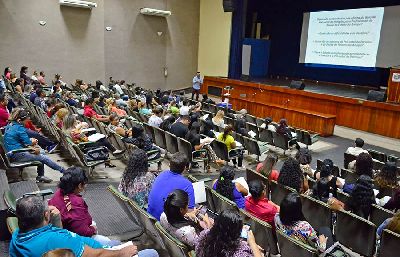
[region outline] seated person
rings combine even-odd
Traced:
[[[50,154],[55,151],[58,146],[59,145],[55,143],[47,137],[40,133],[41,129],[36,127],[33,123],[30,117],[28,116],[26,120],[24,121],[24,125],[26,129],[26,132],[30,138],[32,138],[37,139],[38,143],[39,146]]]
[[[29,138],[27,133],[27,129],[23,125],[24,121],[28,118],[28,113],[24,109],[18,108],[14,108],[13,112],[11,113],[10,122],[5,128],[4,137],[4,146],[8,156],[12,162],[23,162],[38,161],[43,164],[37,167],[37,174],[36,181],[46,183],[50,183],[52,180],[44,176],[44,165],[46,165],[53,169],[58,171],[62,173],[64,172],[64,168],[60,166],[45,155],[41,153],[40,147],[37,147],[38,141],[37,139]],[[14,150],[18,150],[26,147],[31,148],[31,151],[11,153],[10,152]]]
[[[380,191],[377,196],[377,198],[381,198],[385,196],[384,191],[391,191],[397,187],[399,186],[397,180],[397,167],[395,163],[393,162],[386,162],[382,169],[375,177],[374,182],[375,188],[379,190]]]
[[[383,230],[387,229],[395,233],[400,234],[400,212],[398,212],[391,218],[389,218],[384,221],[378,228],[377,231],[378,238],[379,240],[382,236]]]
[[[177,121],[171,125],[169,132],[180,138],[185,138],[186,135],[189,131],[188,127],[190,123],[190,118],[187,116],[183,116]]]
[[[241,149],[236,149],[237,145],[235,140],[232,135],[232,133],[233,129],[231,125],[227,125],[224,129],[224,132],[219,134],[217,138],[217,140],[218,140],[224,143],[227,147],[228,152],[230,157],[237,156],[237,161],[236,158],[232,159],[233,164],[236,165],[236,164],[238,160],[238,167],[242,167],[243,157],[243,150]]]
[[[314,229],[305,218],[302,209],[302,205],[300,197],[297,193],[289,193],[284,199],[280,205],[280,211],[275,217],[275,222],[276,228],[288,236],[300,242],[310,246],[317,249],[318,251],[323,253],[328,248],[333,245],[333,236],[330,228],[326,227],[321,227],[317,233]]]
[[[260,173],[264,176],[271,180],[277,181],[279,176],[279,172],[276,170],[274,168],[278,160],[278,157],[274,154],[269,153],[266,157],[263,162],[258,164],[256,168],[256,171]]]
[[[306,148],[300,148],[297,153],[296,152],[295,159],[300,163],[300,167],[304,175],[311,177],[309,178],[314,178],[314,175],[315,171],[311,168],[312,156],[310,150]]]
[[[215,102],[213,100],[209,98],[207,94],[203,94],[202,97],[202,101],[201,101],[202,103],[215,104]]]
[[[64,228],[81,236],[91,237],[102,245],[105,246],[113,246],[120,245],[122,242],[115,240],[110,240],[109,238],[97,234],[97,228],[89,212],[87,204],[80,194],[80,193],[84,192],[88,179],[85,173],[81,168],[75,167],[71,167],[66,170],[60,180],[59,187],[52,198],[49,201],[49,205],[55,206],[60,211],[61,219]]]
[[[336,176],[333,175],[333,170],[334,166],[332,160],[328,159],[325,159],[321,168],[321,171],[315,173],[315,177],[317,180],[317,182],[314,189],[313,190],[313,194],[315,198],[324,202],[327,202],[329,198],[333,197],[337,198],[337,189],[340,188],[340,190],[343,186]]]
[[[364,146],[364,140],[360,138],[356,138],[355,142],[354,143],[354,147],[349,147],[346,151],[346,153],[356,156],[357,156],[361,153],[368,153],[368,151],[363,149],[362,147]]]
[[[358,178],[348,200],[345,204],[345,209],[357,215],[366,219],[370,216],[372,209],[371,205],[376,203],[375,196],[373,189],[373,181],[369,176],[363,175]]]
[[[187,245],[193,250],[195,243],[198,239],[198,235],[202,230],[211,228],[213,223],[207,214],[201,216],[201,220],[192,213],[188,212],[188,208],[189,200],[188,194],[184,191],[180,189],[176,189],[168,195],[164,203],[164,211],[161,215],[160,220],[161,225],[172,235],[176,237],[179,240]]]
[[[146,104],[144,102],[140,101],[139,101],[137,105],[139,114],[147,115],[151,115],[152,113],[151,109],[146,108]]]
[[[109,120],[109,116],[103,115],[99,115],[93,108],[94,101],[93,98],[89,98],[85,101],[84,112],[84,116],[85,116],[89,118],[93,118],[99,121],[104,122],[108,122]]]
[[[171,115],[172,116],[167,117],[163,117],[165,118],[163,122],[160,125],[160,129],[161,129],[165,131],[170,131],[170,130],[172,126],[175,122],[176,118],[175,117]]]
[[[245,208],[245,200],[244,196],[248,196],[248,190],[244,186],[237,182],[233,182],[235,174],[234,167],[226,165],[220,169],[220,174],[218,179],[213,181],[213,189],[218,193],[237,204],[238,208],[243,209]]]
[[[196,257],[250,257],[262,257],[261,248],[257,244],[251,230],[248,231],[247,238],[247,242],[240,237],[243,229],[243,221],[241,216],[237,210],[228,209],[222,211],[216,218],[214,224],[211,229],[208,229],[201,232],[195,244],[195,251]]]
[[[115,99],[116,106],[120,108],[127,107],[128,107],[128,103],[123,99],[121,97],[119,94],[116,94],[114,95]]]
[[[108,106],[108,110],[110,114],[115,113],[120,117],[124,117],[127,116],[127,112],[124,110],[118,107],[115,100],[116,99],[110,98],[106,101],[106,103]]]
[[[156,250],[149,249],[138,252],[136,245],[128,246],[120,250],[111,251],[103,248],[103,246],[92,238],[84,237],[78,235],[65,229],[57,228],[48,223],[51,217],[58,214],[58,210],[52,206],[48,206],[46,202],[39,197],[35,196],[30,196],[17,199],[16,210],[16,214],[18,221],[19,228],[14,232],[11,240],[9,249],[11,257],[27,256],[34,257],[40,257],[44,254],[53,250],[66,248],[71,250],[76,257],[90,257],[94,256],[105,257],[133,257],[136,253],[140,257],[158,257]]]
[[[392,197],[389,200],[383,207],[386,209],[396,211],[400,210],[400,187],[397,187],[394,192]]]
[[[224,111],[221,110],[220,109],[212,119],[212,123],[216,126],[224,128],[225,127],[224,120]]]
[[[8,102],[8,98],[5,94],[1,94],[0,97],[0,128],[2,128],[6,126],[9,120],[9,113],[7,109]]]
[[[261,180],[254,180],[249,182],[249,190],[251,195],[247,197],[245,203],[245,207],[246,211],[258,218],[268,223],[273,227],[275,227],[274,219],[275,215],[279,212],[279,207],[271,201],[267,200],[267,192],[266,185],[263,184]]]
[[[173,115],[176,117],[178,117],[180,112],[178,107],[177,106],[176,102],[173,100],[172,100],[169,105],[168,108],[168,109],[171,113]]]
[[[260,128],[266,129],[265,128],[273,132],[276,132],[276,127],[272,124],[272,120],[273,121],[271,117],[266,117],[263,124],[260,125]]]
[[[118,187],[118,190],[124,195],[135,201],[141,208],[145,208],[148,202],[148,197],[153,183],[155,179],[155,175],[149,171],[148,158],[146,152],[141,149],[138,148],[134,149],[129,157],[128,163],[123,173],[122,178]]]
[[[179,108],[179,112],[180,116],[188,116],[190,112],[190,108],[191,109],[189,105],[189,101],[186,99],[185,98],[182,102],[183,105]]]
[[[280,171],[278,179],[278,183],[282,185],[287,186],[296,190],[297,192],[302,193],[306,192],[308,189],[308,180],[304,177],[303,173],[300,168],[300,165],[298,161],[291,157],[289,157],[284,163]]]
[[[371,179],[373,176],[373,160],[369,153],[363,153],[365,152],[358,154],[355,164],[355,172],[357,176],[365,175],[369,176]],[[354,187],[354,183],[346,183],[343,187],[343,191],[350,194]]]
[[[163,110],[159,108],[154,108],[152,112],[153,113],[151,117],[149,118],[148,123],[151,126],[156,127],[160,127],[160,125],[163,121],[162,117],[163,113]]]
[[[114,133],[115,133],[123,137],[131,137],[132,135],[132,131],[131,129],[127,129],[125,125],[122,123],[121,122],[120,117],[115,113],[114,113],[109,116],[110,123],[107,127],[107,128]]]
[[[36,91],[36,93],[37,97],[35,98],[34,103],[35,105],[39,107],[45,111],[47,111],[47,105],[45,99],[46,95],[45,91],[40,88]]]
[[[80,122],[76,119],[75,115],[68,115],[64,118],[63,125],[63,131],[67,136],[71,137],[72,141],[76,144],[89,141],[88,136],[83,132],[82,131],[82,127]],[[115,155],[123,153],[124,151],[116,149],[107,139],[108,138],[104,137],[99,139],[95,142],[93,142],[88,146],[91,147],[98,147],[103,146],[105,147],[111,152]],[[113,165],[109,166],[112,167]]]
[[[124,137],[122,140],[127,143],[132,144],[143,150],[147,152],[153,150],[158,150],[158,148],[157,147],[153,145],[152,138],[147,134],[145,132],[143,128],[140,124],[134,123],[134,124],[131,129],[131,137]]]
[[[278,134],[282,135],[287,136],[287,137],[289,141],[289,145],[291,146],[295,145],[296,147],[296,149],[300,149],[300,145],[297,142],[296,135],[297,137],[296,133],[292,132],[288,126],[287,121],[286,119],[281,119],[278,127],[276,131]]]
[[[249,132],[246,128],[246,123],[245,114],[248,112],[244,109],[242,109],[240,114],[240,110],[238,115],[236,115],[235,129],[234,127],[234,129],[237,133],[244,136],[248,136],[248,132]]]
[[[170,170],[163,171],[155,180],[152,187],[149,195],[148,208],[148,212],[159,221],[161,215],[163,211],[163,205],[164,201],[170,193],[176,189],[181,189],[188,193],[189,200],[188,209],[193,210],[195,206],[194,190],[192,183],[186,178],[182,174],[188,166],[188,161],[187,157],[183,154],[178,152],[178,153],[173,154],[170,160]]]

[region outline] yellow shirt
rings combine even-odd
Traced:
[[[227,145],[228,153],[231,149],[231,144],[236,141],[235,140],[232,135],[227,135],[224,141],[223,138],[223,133],[221,133],[219,134],[217,139],[225,143],[226,147]]]

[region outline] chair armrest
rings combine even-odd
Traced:
[[[96,142],[92,142],[88,141],[89,142],[81,142],[77,144],[79,147],[83,146],[84,147],[89,146],[95,143]]]
[[[153,154],[159,153],[161,151],[157,149],[155,150],[151,150],[146,152],[148,156],[152,155]]]
[[[20,149],[14,150],[7,152],[10,153],[16,153],[27,152],[31,152],[35,150],[31,148],[22,148]]]
[[[50,195],[54,193],[52,189],[47,189],[43,190],[37,191],[26,193],[23,195],[24,197],[29,196],[39,196],[44,197],[48,195]]]

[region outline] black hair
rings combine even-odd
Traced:
[[[135,178],[144,176],[148,171],[148,158],[147,153],[143,150],[138,148],[134,148],[131,153],[128,160],[128,163],[123,173],[122,178],[120,184],[121,191],[126,197],[129,193],[129,189],[133,187],[135,182]]]
[[[351,193],[347,203],[348,209],[354,213],[364,218],[368,218],[370,214],[372,209],[371,204],[375,204],[375,195],[373,189],[373,182],[370,176],[365,175],[361,175],[357,180]]]
[[[20,74],[25,73],[28,68],[27,66],[22,66],[20,70]]]
[[[185,106],[189,104],[189,101],[186,99],[185,98],[182,102],[183,106]]]
[[[305,148],[300,148],[296,154],[295,157],[298,162],[303,165],[306,165],[311,163],[312,162],[312,158],[311,151],[309,149]]]
[[[278,181],[278,183],[292,188],[296,190],[298,192],[300,192],[303,182],[303,175],[298,161],[291,157],[284,162],[279,174]]]
[[[191,222],[185,218],[182,214],[181,209],[186,209],[188,206],[189,202],[189,198],[188,193],[183,190],[179,189],[176,189],[168,195],[168,196],[164,203],[164,212],[167,218],[169,224],[170,224],[174,227],[179,228],[190,225],[196,227],[193,222]]]
[[[238,211],[233,209],[226,209],[221,212],[216,218],[213,226],[210,230],[208,234],[199,242],[199,253],[196,252],[196,256],[201,257],[211,257],[209,256],[228,257],[233,256],[235,252],[236,252],[240,245],[240,236],[243,226],[243,222],[241,217]]]
[[[100,86],[104,84],[99,80],[97,80],[96,83],[96,88],[99,89],[100,89]]]
[[[71,167],[64,171],[62,178],[61,176],[60,181],[58,187],[60,188],[63,195],[67,195],[73,193],[77,187],[81,184],[87,184],[88,180],[88,179],[83,169],[79,167]]]
[[[92,99],[99,98],[100,94],[98,91],[92,91],[92,96],[91,97]]]
[[[265,123],[268,125],[269,124],[273,121],[271,117],[266,117],[265,119]]]
[[[193,142],[192,141],[194,138],[199,136],[201,126],[200,123],[196,122],[193,122],[189,131],[186,135],[185,139],[189,141],[189,142]]]
[[[320,173],[320,178],[326,178],[332,175],[333,174],[333,170],[334,166],[333,161],[330,159],[325,159],[323,162]]]
[[[300,197],[298,193],[296,193],[292,192],[292,193],[287,194],[285,198],[282,201],[280,205],[280,214],[279,214],[282,224],[288,226],[294,225],[296,222],[300,221],[304,221],[306,220],[302,211],[302,205]]]
[[[93,98],[88,98],[87,100],[86,98],[85,105],[92,105],[94,101]]]
[[[8,97],[4,94],[0,94],[0,102],[2,102],[6,100],[7,98]]]
[[[170,116],[163,121],[160,125],[160,127],[162,130],[169,131],[172,124],[175,122],[176,118],[172,115]]]
[[[175,173],[181,174],[184,171],[188,164],[188,159],[186,155],[179,152],[177,152],[171,156],[170,163],[170,170]]]
[[[10,67],[6,67],[4,71],[4,75],[5,77],[8,71],[9,73]]]
[[[16,215],[18,219],[18,224],[21,232],[24,233],[36,228],[41,225],[44,220],[44,215],[47,209],[47,205],[45,201],[43,201],[40,197],[36,196],[26,196],[28,197],[23,197],[17,200],[16,205]]]
[[[232,166],[224,165],[220,170],[220,174],[217,183],[216,188],[216,192],[229,199],[230,200],[234,201],[234,197],[233,192],[235,185],[232,181],[233,179],[234,181],[235,172],[234,168]]]
[[[263,193],[263,192],[266,188],[266,187],[261,180],[253,180],[248,183],[249,187],[249,191],[253,199],[260,199]]]
[[[17,78],[14,83],[14,85],[21,85],[22,81],[24,81],[24,79],[22,78]]]
[[[364,145],[364,140],[360,138],[356,138],[355,143],[356,147],[358,147],[362,148]]]
[[[203,94],[202,97],[205,101],[206,100],[208,99],[208,95],[207,94]]]
[[[143,149],[146,147],[146,136],[148,136],[144,133],[144,129],[143,126],[137,123],[134,123],[131,128],[132,132],[132,138],[134,138],[136,139],[135,144],[138,148]]]
[[[358,155],[356,159],[356,166],[355,173],[360,176],[362,175],[366,175],[370,177],[374,176],[373,175],[373,160],[370,154],[368,153],[363,152]]]

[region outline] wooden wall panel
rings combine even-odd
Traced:
[[[259,117],[265,117],[270,116],[276,121],[284,117],[288,119],[290,124],[301,124],[302,128],[313,131],[320,130],[325,131],[321,124],[322,119],[314,116],[312,121],[313,114],[331,115],[336,116],[335,124],[339,125],[386,136],[396,138],[400,138],[400,106],[392,104],[367,101],[363,100],[296,90],[287,88],[220,78],[205,77],[202,92],[207,92],[207,87],[210,85],[223,88],[228,84],[234,88],[231,92],[230,103],[232,103],[234,109],[247,109],[249,113]],[[290,112],[289,109],[297,109],[309,114],[304,116]],[[307,129],[307,127],[312,127],[315,129]]]

